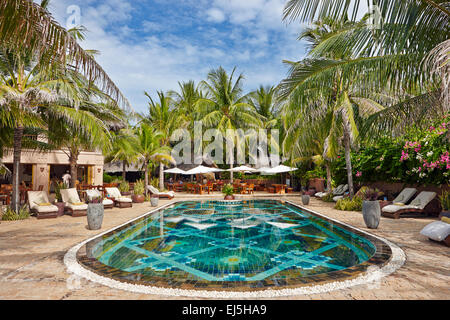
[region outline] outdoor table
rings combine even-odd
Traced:
[[[284,194],[286,189],[287,185],[283,184],[272,184],[273,187],[275,187],[275,193],[280,194]]]

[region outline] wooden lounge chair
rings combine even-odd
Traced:
[[[106,197],[114,202],[115,206],[117,206],[120,208],[128,208],[132,207],[132,200],[131,198],[123,197],[120,192],[118,188],[114,187],[110,188],[105,188],[106,193]]]
[[[154,187],[148,184],[147,189],[151,194],[157,195],[160,198],[165,198],[172,199],[175,197],[175,193],[173,191],[165,192],[159,192],[159,190]]]
[[[59,209],[55,206],[50,204],[47,193],[44,191],[28,191],[28,202],[31,212],[37,216],[37,219],[44,219],[57,218]]]
[[[99,190],[96,189],[86,190],[86,197],[90,200],[94,198],[101,198],[103,199],[102,203],[103,203],[105,209],[110,209],[114,208],[114,201],[108,198],[104,199],[103,198]]]
[[[334,194],[333,201],[336,202],[341,199],[345,197],[346,192],[348,192],[349,188],[348,184],[346,184],[341,187],[341,188],[337,190],[337,187],[333,192],[333,196]]]
[[[408,205],[402,205],[396,204],[388,205],[382,208],[382,216],[399,219],[401,215],[412,214],[424,214],[428,215],[440,212],[440,204],[436,196],[437,195],[435,192],[431,192],[423,191]]]
[[[87,214],[88,205],[80,200],[77,190],[74,188],[70,188],[72,189],[63,189],[60,191],[62,199],[65,205],[65,210],[67,210],[72,217],[77,217],[86,216]]]

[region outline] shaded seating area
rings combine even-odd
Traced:
[[[28,191],[28,204],[30,208],[31,213],[36,215],[37,219],[44,219],[57,218],[59,209],[54,205],[50,203],[47,193],[43,191]]]
[[[439,201],[436,197],[437,195],[435,192],[423,191],[408,205],[400,203],[396,203],[382,207],[382,215],[386,217],[397,219],[401,216],[412,215],[426,215],[439,214],[441,210]]]
[[[65,205],[65,210],[69,212],[69,214],[73,216],[73,217],[86,216],[87,214],[88,205],[80,200],[79,194],[75,188],[70,188],[72,189],[64,189],[60,190],[62,199]]]
[[[106,196],[106,197],[114,202],[114,205],[120,208],[127,208],[132,207],[132,199],[122,196],[122,195],[119,189],[115,187],[110,187],[112,188],[105,188]]]

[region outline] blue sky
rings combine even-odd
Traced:
[[[187,81],[191,79],[197,82],[204,79],[210,69],[222,66],[230,72],[236,66],[237,72],[245,74],[244,87],[246,91],[254,90],[260,85],[276,85],[285,77],[288,69],[283,65],[282,60],[298,60],[304,57],[306,45],[296,40],[302,28],[299,24],[286,25],[282,20],[282,11],[286,0],[144,0],[138,1],[116,0],[53,0],[49,8],[58,22],[66,28],[70,15],[66,10],[72,5],[78,5],[81,11],[80,23],[89,30],[86,40],[81,45],[86,49],[95,49],[101,52],[97,59],[130,101],[135,110],[141,112],[147,110],[147,100],[143,93],[145,89],[155,97],[157,90],[178,90],[178,81]]]

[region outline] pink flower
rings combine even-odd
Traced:
[[[356,177],[361,177],[362,176],[362,172],[358,171],[357,170]]]

